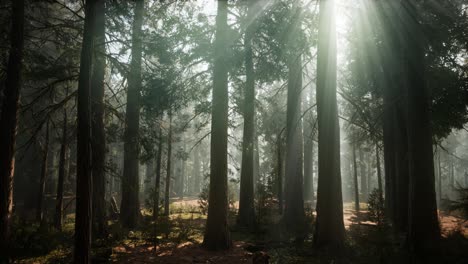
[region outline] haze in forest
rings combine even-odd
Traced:
[[[406,263],[468,263],[468,2],[464,0],[427,1],[419,0],[232,0],[164,1],[142,0],[56,0],[50,1],[0,0],[0,263]]]

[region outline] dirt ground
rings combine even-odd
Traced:
[[[220,252],[214,252],[203,249],[199,243],[187,242],[179,244],[170,243],[157,246],[155,251],[154,245],[133,245],[119,246],[112,249],[116,257],[113,263],[161,263],[174,264],[197,263],[221,263],[225,264],[244,263],[265,263],[263,262],[252,262],[252,260],[265,252],[257,252],[254,254],[247,250],[247,244],[242,241],[233,241],[233,246],[231,250]],[[459,218],[441,213],[440,215],[441,231],[443,236],[446,237],[453,231],[460,230],[463,235],[468,239],[468,221],[464,221]],[[344,209],[344,217],[345,227],[349,228],[352,224],[375,225],[375,223],[367,221],[359,221],[364,218],[366,211],[362,211],[356,215],[354,210],[348,209]],[[174,202],[177,205],[183,207],[197,206],[197,200],[183,200]],[[260,259],[264,258],[260,256]]]

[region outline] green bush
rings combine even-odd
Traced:
[[[379,189],[373,189],[373,190],[370,194],[368,199],[368,203],[369,219],[374,222],[376,222],[378,226],[384,225],[385,221],[385,216],[384,199],[382,193]]]

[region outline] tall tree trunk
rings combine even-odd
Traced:
[[[80,70],[78,88],[77,146],[76,181],[76,207],[75,230],[74,264],[79,264],[90,263],[90,257],[91,229],[92,213],[92,194],[91,159],[91,126],[90,109],[91,105],[90,98],[90,89],[92,73],[93,55],[93,28],[95,24],[95,11],[96,1],[88,0],[85,4],[85,20],[80,63]]]
[[[156,161],[156,172],[155,185],[154,202],[153,215],[153,219],[156,221],[158,217],[159,213],[159,205],[160,191],[161,171],[162,158],[163,148],[162,150],[163,142],[162,131],[161,126],[159,126],[158,139],[158,147]]]
[[[381,167],[380,154],[379,147],[377,142],[375,143],[376,159],[376,165],[378,186],[379,194],[379,198],[382,203],[383,201],[383,195],[382,176]]]
[[[438,168],[438,182],[439,200],[439,206],[443,196],[442,193],[442,170],[441,166],[440,151],[437,156]]]
[[[63,220],[63,201],[64,185],[66,161],[66,155],[68,147],[67,144],[67,125],[68,119],[66,110],[64,110],[63,122],[62,129],[62,135],[60,152],[59,165],[59,171],[57,187],[56,200],[56,207],[54,219],[54,225],[57,230],[62,230]]]
[[[355,143],[352,144],[353,158],[353,162],[354,178],[353,176],[354,182],[355,205],[355,209],[358,213],[360,210],[360,201],[359,197],[358,178],[357,165],[356,150]]]
[[[278,201],[279,213],[281,216],[283,213],[283,166],[282,149],[282,140],[281,133],[278,133],[277,138],[276,150],[277,152],[277,197]]]
[[[171,173],[171,169],[172,149],[172,113],[170,109],[169,111],[169,126],[168,139],[167,164],[166,172],[165,189],[164,212],[164,216],[169,216],[170,212],[169,213],[170,195],[170,191]]]
[[[185,157],[184,157],[182,157],[181,160],[180,179],[180,199],[182,199],[184,198],[185,188],[186,175],[185,168],[185,162],[186,164]],[[185,138],[183,135],[182,139],[183,143],[183,147],[182,149],[184,153],[185,153],[186,148]]]
[[[3,100],[0,119],[0,215],[0,256],[7,256],[6,249],[10,229],[9,229],[13,205],[13,183],[15,159],[14,160],[17,128],[17,121],[21,84],[21,78],[24,43],[24,0],[12,0],[12,9],[10,39],[10,47],[8,65],[7,64],[5,85],[3,91],[4,95]],[[4,257],[0,257],[0,261],[4,261]]]
[[[341,248],[344,241],[344,232],[343,209],[341,183],[340,160],[340,131],[338,117],[338,111],[336,93],[336,30],[334,16],[334,0],[320,0],[319,32],[317,66],[317,93],[318,139],[318,159],[319,165],[317,199],[317,217],[315,230],[314,243],[317,246],[325,246]]]
[[[96,13],[94,29],[94,42],[95,40],[94,55],[95,61],[94,61],[91,85],[91,94],[92,137],[91,146],[93,155],[92,164],[93,192],[92,208],[93,210],[93,236],[98,237],[104,237],[106,230],[106,215],[105,186],[106,182],[105,177],[105,155],[106,157],[104,114],[104,91],[105,89],[104,82],[106,62],[105,57],[105,14],[106,10],[105,5],[105,0],[96,0]]]
[[[303,156],[301,110],[302,73],[302,63],[301,56],[297,54],[291,60],[289,66],[287,108],[286,141],[286,154],[285,209],[283,219],[285,226],[289,231],[298,232],[303,227],[305,219],[303,193]]]
[[[306,100],[306,96],[303,96],[304,107],[308,112],[303,120],[303,127],[304,131],[303,135],[304,153],[304,199],[309,201],[314,202],[313,177],[313,157],[314,153],[313,149],[314,145],[313,140],[313,127],[312,123],[313,119],[313,113],[311,109],[312,103],[312,92],[310,92],[310,96],[309,100]]]
[[[44,196],[46,184],[46,179],[48,171],[48,166],[49,144],[49,120],[50,122],[49,118],[46,122],[45,135],[44,143],[42,151],[43,152],[41,170],[37,200],[36,213],[36,222],[40,224],[42,227],[43,223],[43,206]]]
[[[198,195],[201,189],[201,171],[200,152],[200,146],[196,146],[194,150],[194,165],[193,170],[194,170],[193,174],[194,180],[194,194]]]
[[[362,198],[362,201],[365,202],[367,201],[368,193],[368,184],[367,186],[368,181],[367,179],[366,162],[362,148],[360,147],[358,153],[359,151],[359,160],[360,172],[360,176],[361,182],[360,182]]]
[[[249,1],[247,22],[249,26],[246,29],[244,42],[246,75],[246,83],[244,95],[244,125],[242,147],[242,158],[240,184],[239,213],[238,213],[237,224],[242,227],[253,229],[255,225],[254,194],[254,188],[255,184],[254,179],[254,150],[255,104],[255,75],[253,61],[252,39],[254,34],[255,27],[254,18],[255,20],[254,3]]]
[[[405,41],[406,47],[404,53],[406,57],[407,75],[406,91],[407,101],[407,115],[409,166],[409,190],[410,188],[409,211],[408,238],[409,246],[418,253],[427,252],[437,247],[440,237],[440,230],[437,213],[434,173],[434,165],[433,158],[431,121],[429,106],[429,99],[425,77],[425,57],[424,53],[425,47],[422,27],[419,22],[419,15],[416,10],[415,1],[404,1],[402,8],[404,13],[403,17],[406,27],[407,33]]]
[[[217,14],[216,19],[216,33],[214,47],[213,81],[212,104],[211,142],[210,163],[210,177],[208,207],[208,214],[203,242],[203,246],[208,249],[215,250],[226,249],[230,248],[232,244],[228,227],[228,197],[227,174],[228,118],[228,60],[227,56],[229,47],[227,40],[228,34],[227,14],[228,14],[228,0],[218,0]]]
[[[122,195],[120,219],[124,227],[133,228],[138,224],[140,214],[139,193],[139,130],[140,108],[141,73],[142,49],[142,30],[144,7],[144,0],[136,0],[135,3],[133,28],[132,37],[132,44],[130,70],[128,78],[126,117],[126,121],[124,145],[124,171],[122,181]]]

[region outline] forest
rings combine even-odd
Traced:
[[[311,263],[341,264],[352,263],[468,263],[468,0],[36,0],[0,0],[0,264],[21,263],[220,263],[224,264]]]

